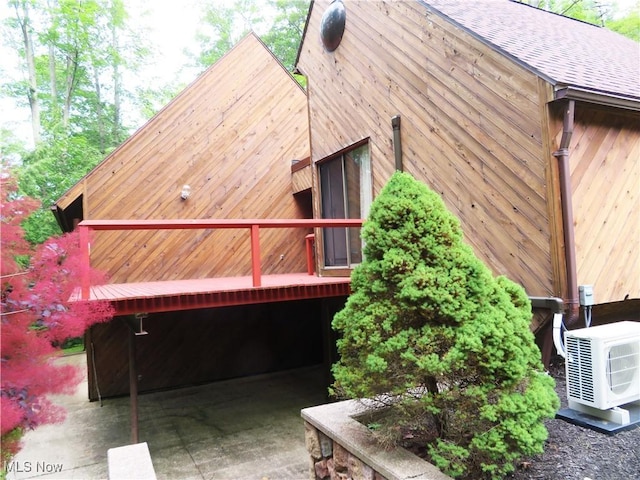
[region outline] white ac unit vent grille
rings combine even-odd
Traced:
[[[576,399],[584,400],[590,402],[594,402],[594,390],[592,360],[592,348],[590,339],[583,338],[567,337],[566,350],[568,356],[575,361],[567,363],[567,383],[569,396]]]
[[[636,344],[623,344],[614,346],[610,349],[606,366],[606,375],[609,387],[612,392],[619,395],[625,393],[632,385],[634,381],[635,373],[640,365],[640,352]]]

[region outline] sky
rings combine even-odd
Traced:
[[[184,54],[184,50],[188,48],[196,49],[197,45],[195,41],[196,26],[199,21],[199,15],[205,0],[180,0],[180,12],[176,13],[176,0],[156,0],[151,2],[147,0],[125,0],[126,5],[132,19],[140,19],[143,25],[150,30],[150,42],[157,47],[163,57],[150,66],[148,73],[169,79],[186,63],[187,59]],[[190,81],[194,78],[185,78],[186,81]]]
[[[229,2],[229,0],[182,0],[178,3],[174,0],[123,0],[134,24],[148,30],[149,42],[156,46],[159,53],[155,60],[136,76],[143,83],[158,82],[162,85],[177,79],[183,84],[187,84],[194,80],[199,72],[195,69],[183,68],[190,60],[184,53],[185,49],[198,50],[195,35],[202,4]],[[29,145],[31,135],[28,108],[17,108],[14,102],[6,99],[0,99],[0,126],[11,129]],[[0,37],[0,75],[18,76],[19,72],[14,54]],[[624,12],[639,4],[640,0],[611,0],[617,7],[618,11]],[[0,0],[0,22],[12,14],[7,1]],[[140,116],[136,122],[144,121]],[[133,125],[137,128],[141,125]]]

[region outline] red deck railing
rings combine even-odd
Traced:
[[[83,261],[90,266],[90,231],[152,230],[218,229],[248,229],[250,233],[252,275],[253,287],[261,287],[260,228],[329,228],[362,227],[363,219],[176,219],[174,220],[84,220],[78,224]],[[91,286],[89,276],[89,269],[84,269],[81,280],[81,297],[84,301],[89,299]],[[313,275],[313,235],[306,235],[306,250],[308,270],[309,275]]]

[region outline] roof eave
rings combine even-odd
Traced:
[[[305,39],[307,32],[311,15],[313,8],[314,4],[314,0],[310,0],[309,6],[306,18],[305,23],[296,55],[296,60],[295,58],[293,69],[293,73],[301,75],[305,75],[299,70],[298,65],[302,50],[303,43]]]
[[[636,97],[607,92],[595,91],[575,86],[562,86],[555,89],[555,100],[559,100],[563,99],[581,101],[609,107],[619,108],[633,111],[640,112],[640,98]]]

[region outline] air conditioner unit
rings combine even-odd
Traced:
[[[640,322],[624,321],[588,328],[565,331],[566,358],[565,363],[568,407],[572,409],[624,425],[629,423],[629,412],[618,407],[634,402],[640,401]]]

